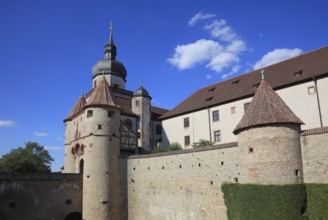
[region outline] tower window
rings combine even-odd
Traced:
[[[189,127],[189,117],[185,118],[184,119],[184,126],[185,128]]]
[[[87,118],[89,118],[93,116],[93,111],[92,110],[88,110],[87,113]]]
[[[140,105],[140,103],[137,99],[136,101],[136,107],[139,107]]]
[[[213,111],[212,114],[213,121],[219,121],[219,111],[217,110],[215,111]]]
[[[108,111],[107,115],[109,116],[107,117],[111,117],[115,114],[114,113],[113,111]]]
[[[249,151],[247,152],[252,153],[254,152],[254,149],[253,148],[249,148]]]
[[[310,95],[315,94],[315,87],[314,86],[310,86],[309,88],[308,86],[308,94]]]
[[[219,129],[218,131],[214,131],[214,141],[216,142],[220,142],[221,140],[221,132]]]
[[[236,111],[236,107],[231,107],[231,114],[234,114]]]
[[[185,136],[184,139],[185,146],[189,146],[190,144],[190,136]]]
[[[101,130],[102,129],[102,125],[100,124],[98,124],[98,130]]]

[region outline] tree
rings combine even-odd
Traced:
[[[13,149],[7,154],[3,155],[0,159],[0,172],[50,172],[51,170],[50,166],[52,161],[55,161],[49,154],[47,150],[42,146],[35,142],[25,142],[25,148],[19,147],[17,149]]]

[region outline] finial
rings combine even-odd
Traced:
[[[264,69],[261,70],[262,80],[264,80],[264,72],[265,74]]]
[[[142,86],[142,80],[140,80],[140,86]]]
[[[112,37],[113,33],[113,23],[114,22],[110,21],[110,37],[109,41],[112,45],[113,43],[113,35]]]

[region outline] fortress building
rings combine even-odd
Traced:
[[[64,173],[40,174],[8,173],[0,174],[0,219],[12,220],[16,219],[113,220],[151,220],[156,219],[167,220],[227,220],[227,210],[221,188],[222,182],[236,183],[281,184],[302,183],[328,183],[328,145],[328,46],[264,68],[262,72],[258,70],[200,89],[170,111],[152,106],[150,93],[142,86],[134,92],[126,90],[127,71],[122,63],[116,60],[116,48],[111,27],[109,40],[105,47],[104,58],[93,66],[92,89],[85,95],[81,95],[64,121],[66,126]],[[148,154],[158,143],[167,146],[173,142],[180,142],[185,150]],[[215,145],[201,148],[192,148],[192,144],[200,139],[214,140]]]

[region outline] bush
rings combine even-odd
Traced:
[[[173,142],[170,146],[169,144],[168,151],[172,151],[181,150],[182,148],[180,144],[176,142]]]
[[[152,151],[152,153],[155,153],[166,152],[168,149],[162,146],[156,146]]]
[[[191,145],[195,148],[200,147],[210,146],[214,144],[215,143],[208,140],[202,139],[200,139],[199,142],[196,142]]]
[[[308,207],[307,211],[310,218],[311,219],[316,219],[321,220],[328,219],[328,184],[307,184],[307,207]]]
[[[305,184],[274,185],[237,184],[223,184],[221,188],[224,193],[224,198],[227,209],[227,213],[229,220],[252,220],[256,219],[275,220],[279,219],[294,220],[307,220],[308,218],[306,214],[306,188]],[[312,218],[316,220],[320,218]]]

